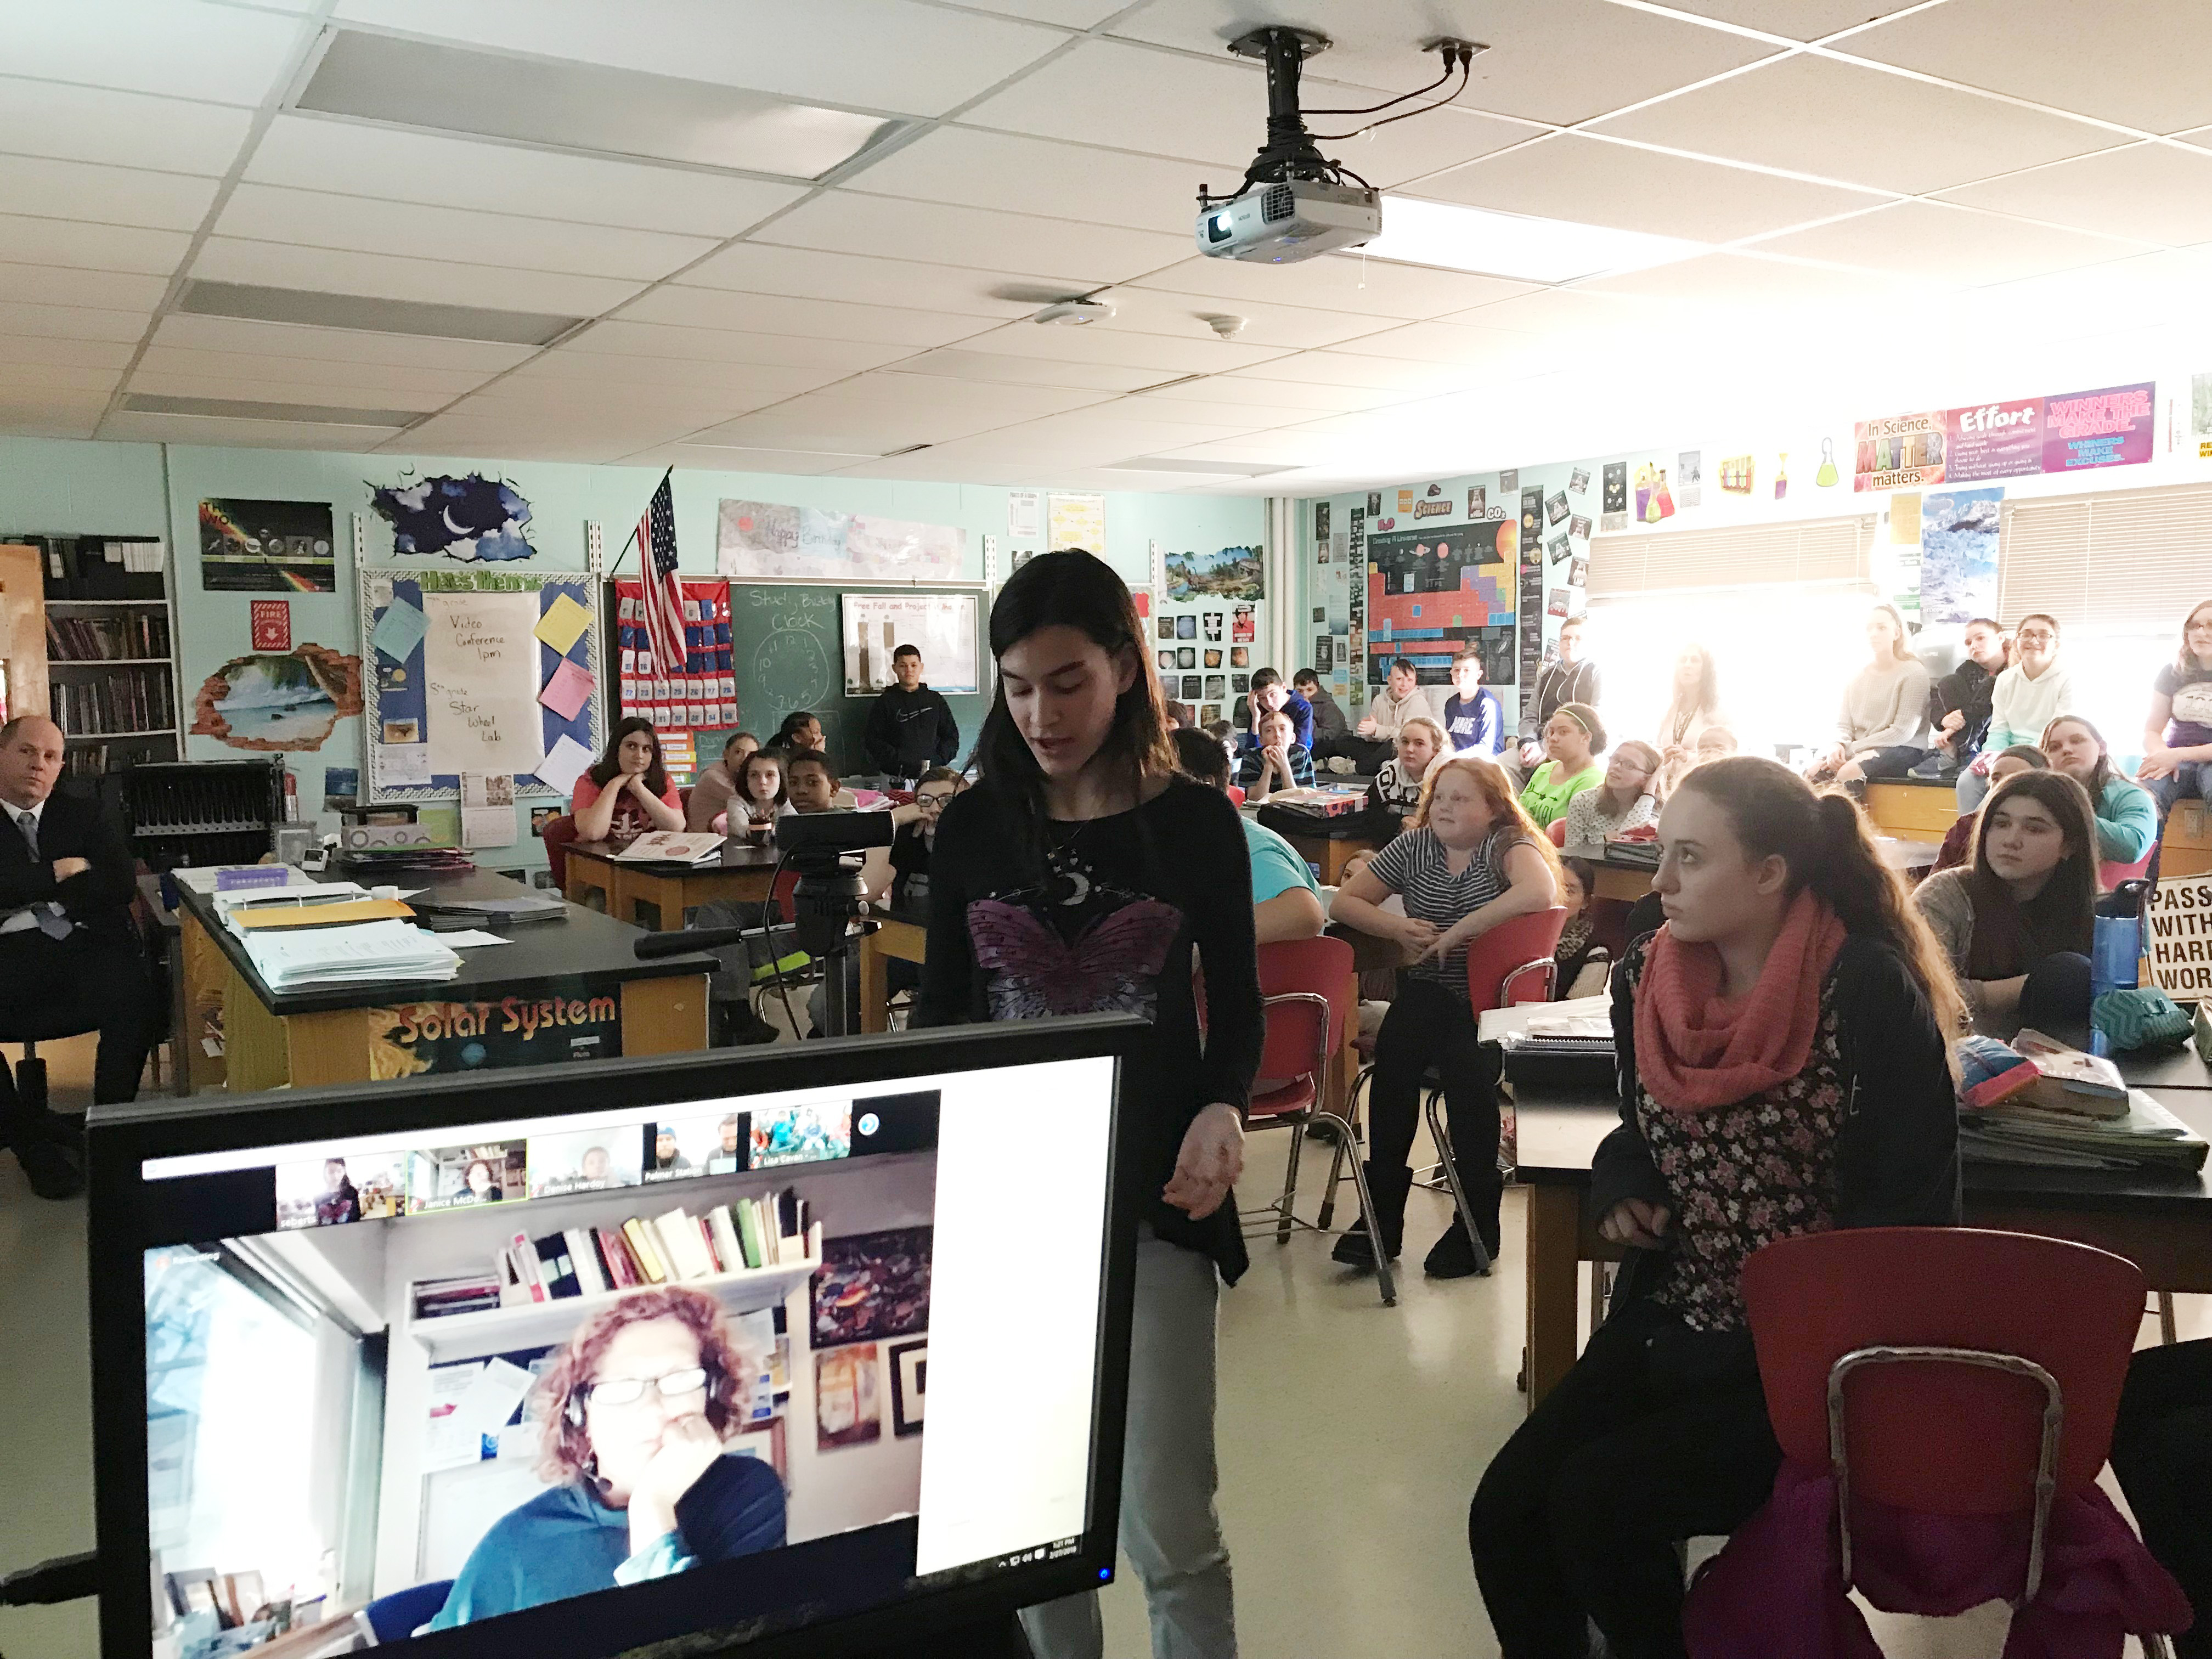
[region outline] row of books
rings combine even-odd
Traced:
[[[64,776],[72,780],[95,780],[119,769],[127,761],[168,758],[161,752],[164,742],[173,754],[174,735],[167,732],[150,734],[151,741],[141,739],[128,743],[79,744],[70,748],[64,757]]]
[[[117,669],[110,678],[90,684],[57,680],[49,688],[52,717],[68,732],[76,735],[158,731],[172,728],[175,724],[173,696],[167,671],[156,667]]]
[[[787,1187],[781,1192],[738,1199],[694,1215],[679,1206],[656,1217],[634,1217],[611,1226],[573,1226],[534,1239],[520,1230],[495,1255],[488,1270],[417,1281],[413,1288],[415,1317],[420,1321],[493,1309],[591,1296],[659,1284],[705,1279],[769,1266],[803,1264],[813,1259],[811,1204]]]
[[[49,661],[83,662],[119,659],[166,658],[170,655],[168,618],[161,610],[124,611],[106,617],[59,617],[49,613],[45,620]]]
[[[1980,1163],[2124,1171],[2192,1172],[2202,1168],[2212,1149],[2148,1094],[2129,1087],[2110,1059],[2081,1052],[2030,1028],[2024,1028],[2006,1044],[1984,1037],[1969,1037],[1960,1045],[1962,1080],[1959,1133],[1962,1156]]]

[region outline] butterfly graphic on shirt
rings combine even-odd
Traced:
[[[1152,1019],[1158,1006],[1158,979],[1183,922],[1182,912],[1161,900],[1099,885],[1093,878],[1080,908],[1088,913],[1069,933],[1054,925],[1054,917],[1067,918],[1068,908],[1039,890],[970,902],[967,916],[977,966],[991,975],[987,993],[994,1019],[1015,1019],[1095,1012],[1127,1012]]]

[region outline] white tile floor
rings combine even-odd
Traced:
[[[1369,1278],[1349,1276],[1327,1261],[1327,1240],[1255,1241],[1252,1272],[1224,1299],[1219,1435],[1224,1522],[1236,1562],[1242,1648],[1248,1659],[1489,1659],[1497,1652],[1467,1564],[1465,1504],[1485,1461],[1522,1419],[1515,1388],[1522,1323],[1519,1194],[1508,1194],[1503,1270],[1492,1279],[1432,1284],[1419,1274],[1419,1260],[1446,1223],[1443,1199],[1414,1194],[1399,1306],[1384,1310]],[[0,1154],[0,1571],[90,1546],[93,1534],[82,1206],[35,1200],[10,1158]],[[1946,1623],[1876,1619],[1877,1632],[1892,1659],[1980,1659],[2002,1648],[2002,1609]],[[0,1610],[0,1649],[15,1659],[96,1659],[90,1603],[58,1608]],[[1140,1659],[1148,1651],[1141,1594],[1126,1576],[1106,1594],[1109,1651],[1116,1659]],[[87,1042],[49,1048],[58,1103],[85,1099],[91,1048]],[[1248,1194],[1273,1191],[1288,1137],[1275,1133],[1254,1141]],[[2183,1336],[2212,1334],[2212,1298],[2182,1298]],[[1326,1170],[1308,1162],[1309,1194]]]

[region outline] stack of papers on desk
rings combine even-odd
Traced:
[[[458,975],[462,958],[433,936],[400,921],[377,921],[349,927],[295,930],[246,937],[244,950],[269,989],[280,993],[389,981],[451,980]]]
[[[1504,1048],[1518,1051],[1566,1054],[1610,1053],[1614,1049],[1609,994],[1556,1002],[1530,1013],[1514,1029],[1502,1032],[1498,1039]]]
[[[2124,1115],[2101,1117],[2036,1105],[2031,1097],[2017,1097],[1985,1109],[1960,1111],[1960,1143],[1962,1155],[1975,1162],[2104,1170],[2193,1172],[2203,1168],[2211,1147],[2147,1093],[2133,1089],[2127,1093]]]

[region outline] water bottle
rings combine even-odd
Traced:
[[[2094,919],[2090,965],[2092,1006],[2107,990],[2137,988],[2142,950],[2142,884],[2130,882],[2101,902]],[[2108,1055],[2111,1045],[2105,1031],[2092,1022],[2091,1052],[2099,1055]]]

